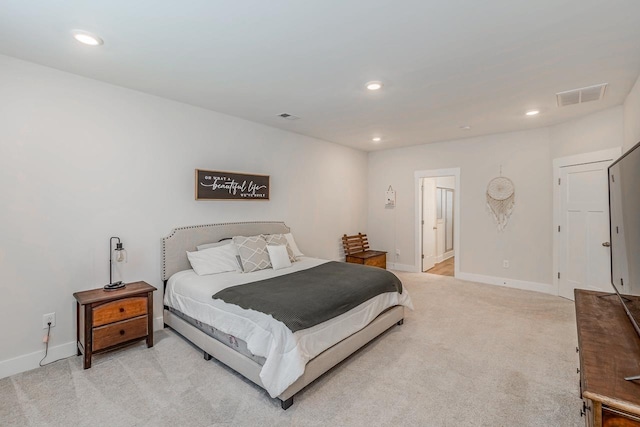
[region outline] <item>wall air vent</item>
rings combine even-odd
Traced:
[[[587,102],[601,100],[604,96],[608,83],[604,83],[602,84],[556,93],[558,107],[561,107],[569,105],[579,104]]]
[[[300,118],[300,117],[287,113],[280,113],[282,114],[278,114],[278,117],[284,118],[284,119],[293,121],[295,120],[299,120]]]

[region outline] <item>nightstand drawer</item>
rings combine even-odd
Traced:
[[[93,313],[93,326],[100,326],[119,321],[133,318],[147,314],[147,297],[131,297],[109,302],[94,308]]]
[[[147,336],[148,332],[147,326],[148,324],[148,316],[142,316],[138,318],[122,321],[93,329],[93,352],[131,340]]]

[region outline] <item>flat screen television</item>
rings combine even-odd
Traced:
[[[638,143],[608,167],[609,190],[611,279],[613,287],[636,331],[640,337],[640,302],[629,300],[625,295],[640,295],[640,143]]]

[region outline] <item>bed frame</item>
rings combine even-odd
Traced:
[[[197,245],[215,242],[238,235],[277,234],[291,232],[283,222],[238,222],[182,227],[173,229],[169,235],[162,239],[162,278],[165,285],[173,273],[191,268],[186,255],[186,251],[195,251]],[[404,317],[404,307],[395,306],[382,313],[367,326],[326,350],[308,362],[304,374],[278,396],[282,409],[288,409],[293,403],[293,397],[299,391],[369,342],[396,324],[402,325]],[[262,366],[254,361],[206,334],[171,312],[165,306],[164,313],[164,325],[172,328],[198,347],[203,350],[205,359],[210,360],[212,356],[259,386],[264,388],[259,375]]]

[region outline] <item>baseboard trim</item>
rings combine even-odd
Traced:
[[[408,272],[412,272],[416,273],[420,272],[418,268],[415,267],[417,266],[395,263],[391,263],[387,262],[387,269]]]
[[[0,378],[3,378],[23,372],[38,368],[40,360],[45,356],[44,343],[42,350],[31,353],[6,360],[0,362]],[[76,344],[75,341],[49,347],[47,358],[42,363],[47,363],[56,360],[65,358],[76,355]]]
[[[534,291],[553,295],[557,295],[555,287],[551,284],[547,284],[500,277],[488,276],[477,274],[460,272],[456,277],[458,279],[486,284],[494,285],[518,289]]]
[[[45,356],[44,343],[42,350],[31,353],[6,360],[0,362],[0,379],[38,368],[40,360]],[[72,341],[55,346],[50,346],[47,357],[43,362],[46,363],[60,359],[71,357],[76,355],[76,342]],[[153,327],[154,331],[162,330],[164,327],[163,315],[153,318]]]

